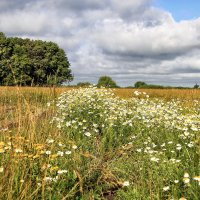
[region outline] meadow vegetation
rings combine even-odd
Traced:
[[[94,87],[84,88],[62,88],[0,87],[0,199],[81,199],[85,200],[89,199],[144,200],[179,199],[198,200],[200,195],[200,90],[156,90],[144,89],[140,90],[128,89],[98,89]]]

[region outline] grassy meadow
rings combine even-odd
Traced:
[[[98,89],[94,87],[88,88],[66,88],[0,87],[0,200],[19,200],[48,199],[57,200],[72,199],[91,200],[95,199],[138,200],[200,200],[200,90],[156,89],[145,89],[141,90],[129,89]]]

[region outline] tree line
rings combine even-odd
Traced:
[[[0,32],[0,85],[19,85],[23,86],[26,85],[39,86],[56,85],[60,85],[64,82],[68,82],[73,80],[73,76],[70,68],[70,64],[64,50],[60,48],[56,43],[37,40],[24,39],[15,37],[6,37],[4,33]]]
[[[129,86],[124,88],[129,88],[146,89],[173,89],[171,88],[180,89],[192,89],[188,87],[175,86],[177,87],[167,86],[157,85],[151,84],[147,84],[146,82],[140,81],[136,81],[133,86]],[[97,87],[114,88],[121,88],[117,84],[111,77],[107,76],[101,76],[98,81],[97,85],[96,85]],[[72,85],[74,86],[83,87],[87,87],[93,84],[89,83],[90,82],[80,82],[76,84],[78,85]],[[193,88],[196,89],[200,88],[199,87],[198,83],[197,85],[196,83]]]

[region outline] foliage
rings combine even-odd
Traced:
[[[166,87],[159,85],[147,84],[147,85],[140,87],[142,88],[146,88],[149,89],[147,88],[154,89],[164,89]]]
[[[70,81],[73,79],[70,68],[69,69],[70,64],[65,54],[64,50],[58,47],[58,45],[52,42],[47,42],[39,40],[34,41],[29,39],[13,38],[6,38],[4,34],[0,32],[0,85],[59,85],[66,81]]]
[[[111,88],[115,88],[119,87],[119,85],[118,87],[116,83],[111,77],[107,76],[103,76],[99,78],[97,86],[100,87]]]
[[[138,81],[134,84],[135,88],[141,88],[146,86],[147,84],[146,83],[141,81]]]
[[[165,87],[161,85],[157,85],[149,84],[146,83],[141,81],[137,81],[134,85],[135,88],[139,88],[152,89],[162,89],[167,88],[169,87]]]
[[[194,89],[198,89],[199,87],[200,86],[196,83],[194,86]]]
[[[87,82],[81,82],[77,83],[77,86],[80,87],[87,87],[91,85],[91,83]]]
[[[138,81],[134,84],[134,88],[133,86],[129,86],[125,88],[133,88],[148,89],[191,89],[190,87],[174,86],[166,86],[160,85],[148,84],[142,81]],[[197,84],[193,87],[197,87],[198,86]]]

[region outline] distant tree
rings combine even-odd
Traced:
[[[199,87],[200,86],[196,83],[194,86],[194,89],[198,89]]]
[[[154,89],[164,89],[165,87],[161,85],[159,85],[147,84],[142,86],[139,88],[143,88]]]
[[[134,85],[135,88],[141,88],[147,86],[147,84],[146,83],[141,81],[137,81]]]
[[[60,85],[64,82],[68,82],[73,80],[70,68],[69,69],[70,64],[64,50],[60,48],[56,43],[43,41],[39,40],[34,40],[18,38],[6,38],[4,34],[0,32],[0,85],[37,85],[41,86],[48,85]]]
[[[100,87],[111,88],[115,88],[119,87],[119,85],[118,87],[116,83],[111,77],[107,76],[103,76],[99,78],[97,86]]]
[[[5,34],[2,32],[0,32],[0,38],[5,38]]]
[[[91,85],[91,83],[87,82],[81,82],[77,83],[77,86],[80,87],[87,87]]]

